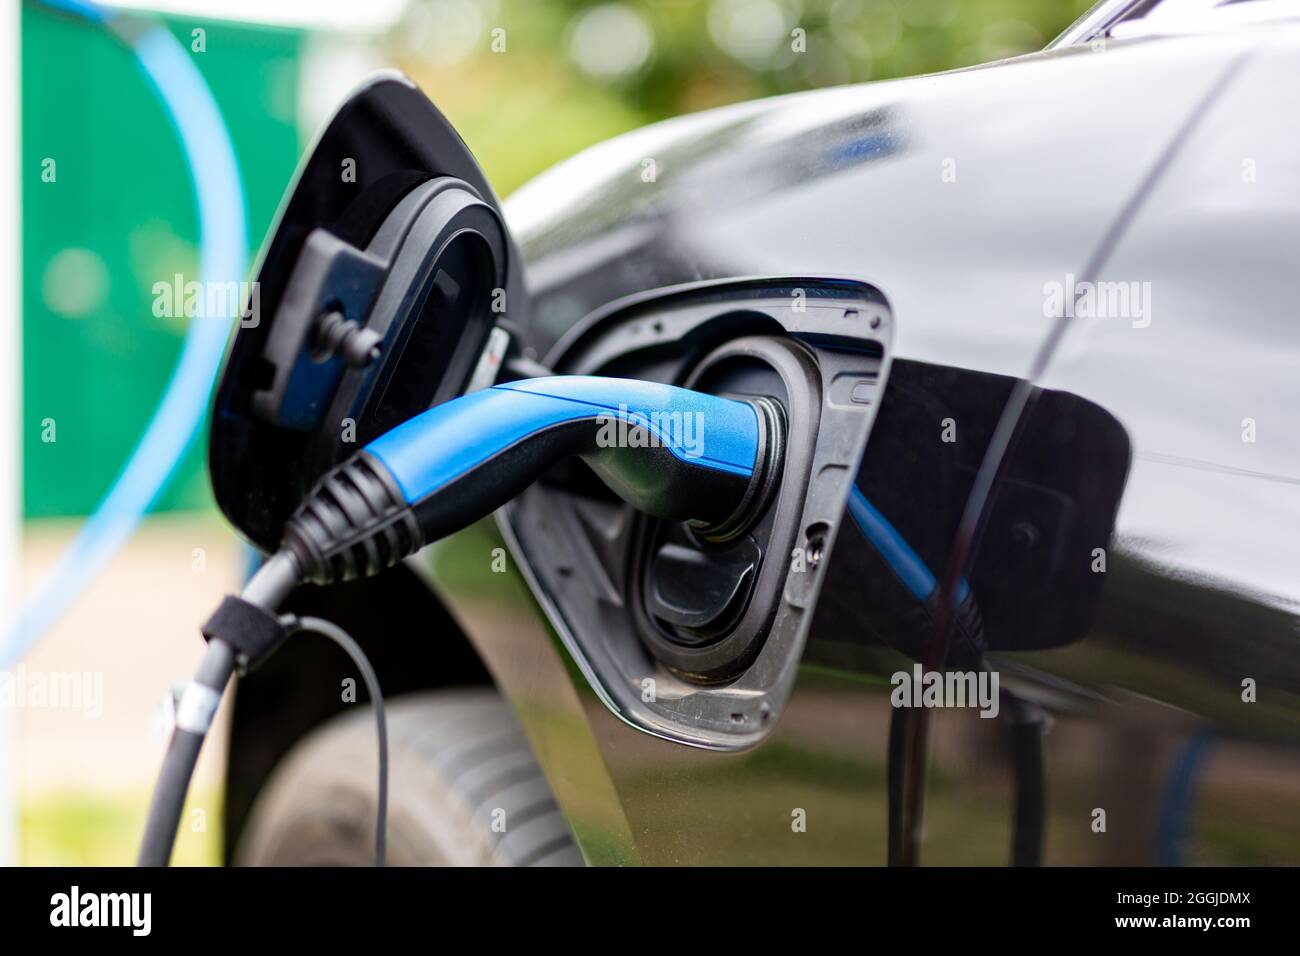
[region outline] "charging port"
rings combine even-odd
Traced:
[[[554,472],[498,512],[498,523],[557,633],[607,705],[624,719],[654,734],[713,749],[741,749],[767,735],[789,694],[854,476],[858,471],[887,371],[892,317],[883,295],[868,285],[840,280],[784,279],[705,284],[624,303],[586,318],[544,359],[559,374],[610,375],[661,382],[755,404],[780,421],[778,464],[734,522],[709,528],[635,513],[572,468]],[[703,454],[709,455],[708,421],[704,421]]]
[[[821,385],[816,359],[807,347],[789,336],[757,335],[735,339],[709,353],[687,375],[688,387],[713,394],[763,403],[781,420],[780,467],[772,474],[746,528],[728,537],[699,535],[686,527],[648,518],[641,519],[636,549],[639,572],[632,579],[640,634],[656,658],[682,674],[698,680],[715,681],[734,676],[752,661],[771,623],[782,588],[786,557],[795,546],[800,513],[820,419]]]

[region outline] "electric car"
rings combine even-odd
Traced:
[[[419,90],[397,75],[374,79],[342,106],[300,171],[260,265],[263,323],[238,333],[216,402],[211,453],[215,495],[235,527],[266,551],[313,482],[351,447],[465,391],[552,375],[597,375],[768,403],[781,421],[780,463],[745,529],[719,536],[627,505],[582,460],[561,461],[491,514],[373,577],[296,589],[286,607],[343,624],[372,658],[391,711],[392,782],[388,848],[390,863],[542,865],[1300,863],[1300,327],[1293,286],[1300,264],[1300,7],[1291,0],[1104,0],[1042,53],[950,73],[786,96],[680,117],[595,146],[537,178],[500,207],[465,146]],[[224,821],[228,860],[246,865],[367,863],[375,827],[373,726],[346,656],[304,637],[238,681],[229,742]],[[320,314],[362,338],[347,354],[320,353]],[[427,236],[405,211],[419,191],[448,206]],[[339,182],[340,163],[351,158],[357,182]]]

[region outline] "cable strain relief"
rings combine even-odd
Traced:
[[[291,552],[300,565],[304,579],[321,585],[372,575],[394,565],[419,548],[421,540],[417,519],[388,470],[363,450],[323,476],[286,524],[281,548]]]

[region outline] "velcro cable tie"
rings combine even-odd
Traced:
[[[201,628],[203,636],[210,641],[215,638],[229,644],[235,651],[237,664],[241,673],[253,670],[272,654],[289,635],[289,631],[275,614],[238,596],[228,595]]]

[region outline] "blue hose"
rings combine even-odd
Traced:
[[[1188,739],[1177,755],[1168,776],[1159,807],[1156,841],[1156,863],[1160,866],[1185,866],[1197,787],[1212,745],[1212,737],[1206,733],[1198,733]]]
[[[936,591],[937,582],[933,573],[909,543],[885,517],[865,496],[855,483],[852,488],[848,503],[849,514],[862,535],[875,549],[896,577],[919,603],[924,603]],[[965,601],[971,587],[963,577],[955,595],[955,604],[959,605]]]
[[[0,669],[15,662],[58,620],[131,535],[172,475],[203,421],[212,387],[220,368],[233,316],[199,316],[192,321],[172,376],[148,426],[114,484],[50,572],[23,606],[0,646]],[[229,133],[209,88],[187,51],[165,27],[154,27],[135,39],[114,29],[112,15],[82,0],[47,0],[48,5],[105,25],[129,43],[176,130],[190,169],[197,201],[200,232],[199,277],[205,283],[243,280],[247,269],[245,197]]]

